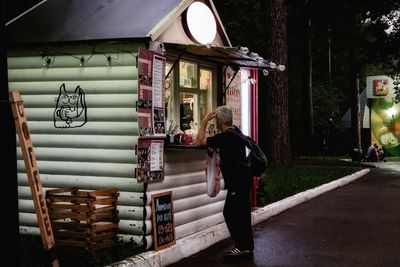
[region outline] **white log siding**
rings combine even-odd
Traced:
[[[9,89],[21,91],[33,144],[44,191],[56,188],[76,186],[84,190],[93,190],[112,187],[117,187],[120,193],[118,206],[120,222],[119,227],[120,237],[128,241],[132,241],[146,249],[152,249],[151,194],[172,190],[176,236],[177,240],[225,221],[222,214],[226,193],[223,189],[216,198],[208,197],[205,172],[206,149],[167,149],[165,155],[165,179],[161,182],[146,184],[136,182],[135,174],[136,162],[135,148],[138,138],[137,112],[135,108],[137,97],[138,81],[135,55],[137,49],[131,49],[132,54],[120,51],[110,55],[112,59],[111,66],[106,66],[106,55],[101,53],[91,56],[90,52],[84,53],[75,48],[73,55],[69,53],[50,55],[51,62],[48,68],[43,66],[42,56],[9,56],[8,61]],[[79,85],[85,94],[87,110],[87,122],[81,127],[65,129],[55,128],[53,118],[60,87],[64,82],[67,92],[72,92]],[[18,146],[18,178],[19,214],[21,233],[38,233],[37,221],[20,148]],[[78,61],[82,56],[86,59],[90,58],[81,68]]]
[[[207,188],[205,172],[205,163],[207,155],[205,149],[167,149],[165,163],[165,180],[161,183],[149,183],[147,190],[147,205],[151,205],[151,194],[172,190],[176,240],[180,239],[197,232],[218,224],[224,221],[222,212],[226,194],[226,190],[222,190],[216,197],[209,197],[207,194]]]
[[[118,206],[120,222],[120,236],[135,242],[140,246],[149,247],[150,226],[146,225],[150,219],[151,213],[145,203],[145,185],[136,182],[135,173],[136,161],[135,148],[138,138],[137,112],[136,108],[138,80],[136,62],[137,46],[123,53],[117,48],[109,47],[108,52],[91,55],[90,47],[79,46],[73,53],[49,52],[50,66],[46,68],[38,51],[36,56],[9,56],[8,61],[9,89],[21,91],[29,127],[44,190],[72,186],[76,186],[84,190],[93,190],[112,187],[117,187],[120,193]],[[63,129],[54,127],[54,114],[60,87],[64,83],[67,92],[73,92],[78,85],[84,91],[87,110],[87,122],[82,127]],[[36,216],[20,148],[18,146],[18,175],[19,215],[21,231],[34,232],[38,230]],[[112,57],[111,66],[106,66],[108,54]],[[80,57],[85,57],[84,65],[80,67]]]

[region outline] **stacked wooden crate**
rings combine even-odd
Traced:
[[[116,188],[105,189],[90,191],[84,191],[80,190],[76,187],[67,187],[65,188],[55,189],[46,191],[46,200],[49,211],[52,226],[55,238],[55,242],[57,250],[61,259],[78,260],[93,263],[97,262],[110,253],[110,249],[117,244],[118,218],[117,202],[119,194]]]

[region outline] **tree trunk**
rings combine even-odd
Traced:
[[[352,121],[353,141],[353,147],[361,151],[362,148],[361,143],[361,133],[360,112],[360,105],[359,78],[357,73],[355,76],[355,83],[352,108]]]
[[[267,105],[267,128],[268,132],[267,139],[267,151],[270,164],[274,166],[286,166],[290,164],[291,160],[291,151],[289,130],[288,107],[288,77],[287,70],[280,72],[272,72],[267,78],[267,102],[264,104]],[[286,10],[284,4],[284,0],[271,0],[267,1],[267,26],[270,34],[267,38],[268,49],[267,56],[271,61],[287,66],[287,40],[286,17]]]
[[[2,237],[8,243],[2,251],[2,266],[19,266],[19,223],[18,200],[17,163],[16,146],[16,134],[11,105],[8,99],[8,84],[6,39],[5,26],[6,21],[5,12],[5,1],[0,2],[0,23],[3,23],[0,27],[0,35],[3,43],[0,49],[0,122],[2,134],[1,142],[2,154],[6,155],[2,161],[2,187],[1,202],[3,206],[2,214],[8,217],[4,221],[5,226]]]
[[[306,60],[305,69],[306,74],[305,78],[306,82],[305,83],[304,93],[305,99],[304,103],[305,105],[305,114],[306,118],[305,119],[307,127],[307,136],[312,143],[312,138],[314,135],[314,124],[313,101],[312,93],[313,87],[313,75],[312,68],[313,64],[312,49],[312,35],[311,28],[312,26],[310,0],[306,0],[305,4],[306,12],[306,41],[306,45],[305,62]]]

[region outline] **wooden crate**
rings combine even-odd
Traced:
[[[119,224],[118,216],[117,203],[119,194],[116,188],[104,189],[89,191],[80,190],[76,187],[68,187],[64,188],[56,189],[46,191],[46,200],[49,211],[52,226],[54,234],[56,247],[59,254],[60,258],[71,259],[93,263],[97,262],[102,258],[108,255],[112,247],[116,245],[117,240],[118,222]]]

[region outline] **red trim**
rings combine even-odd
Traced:
[[[258,72],[255,68],[251,70],[251,75],[256,81],[255,85],[251,85],[251,115],[252,113],[251,120],[251,136],[258,144]]]
[[[251,136],[258,144],[258,71],[255,69],[251,69],[250,72],[251,77],[256,80],[256,81],[255,85],[251,84]],[[255,176],[253,179],[253,184],[251,198],[251,205],[252,209],[257,207],[257,196],[258,180]]]

